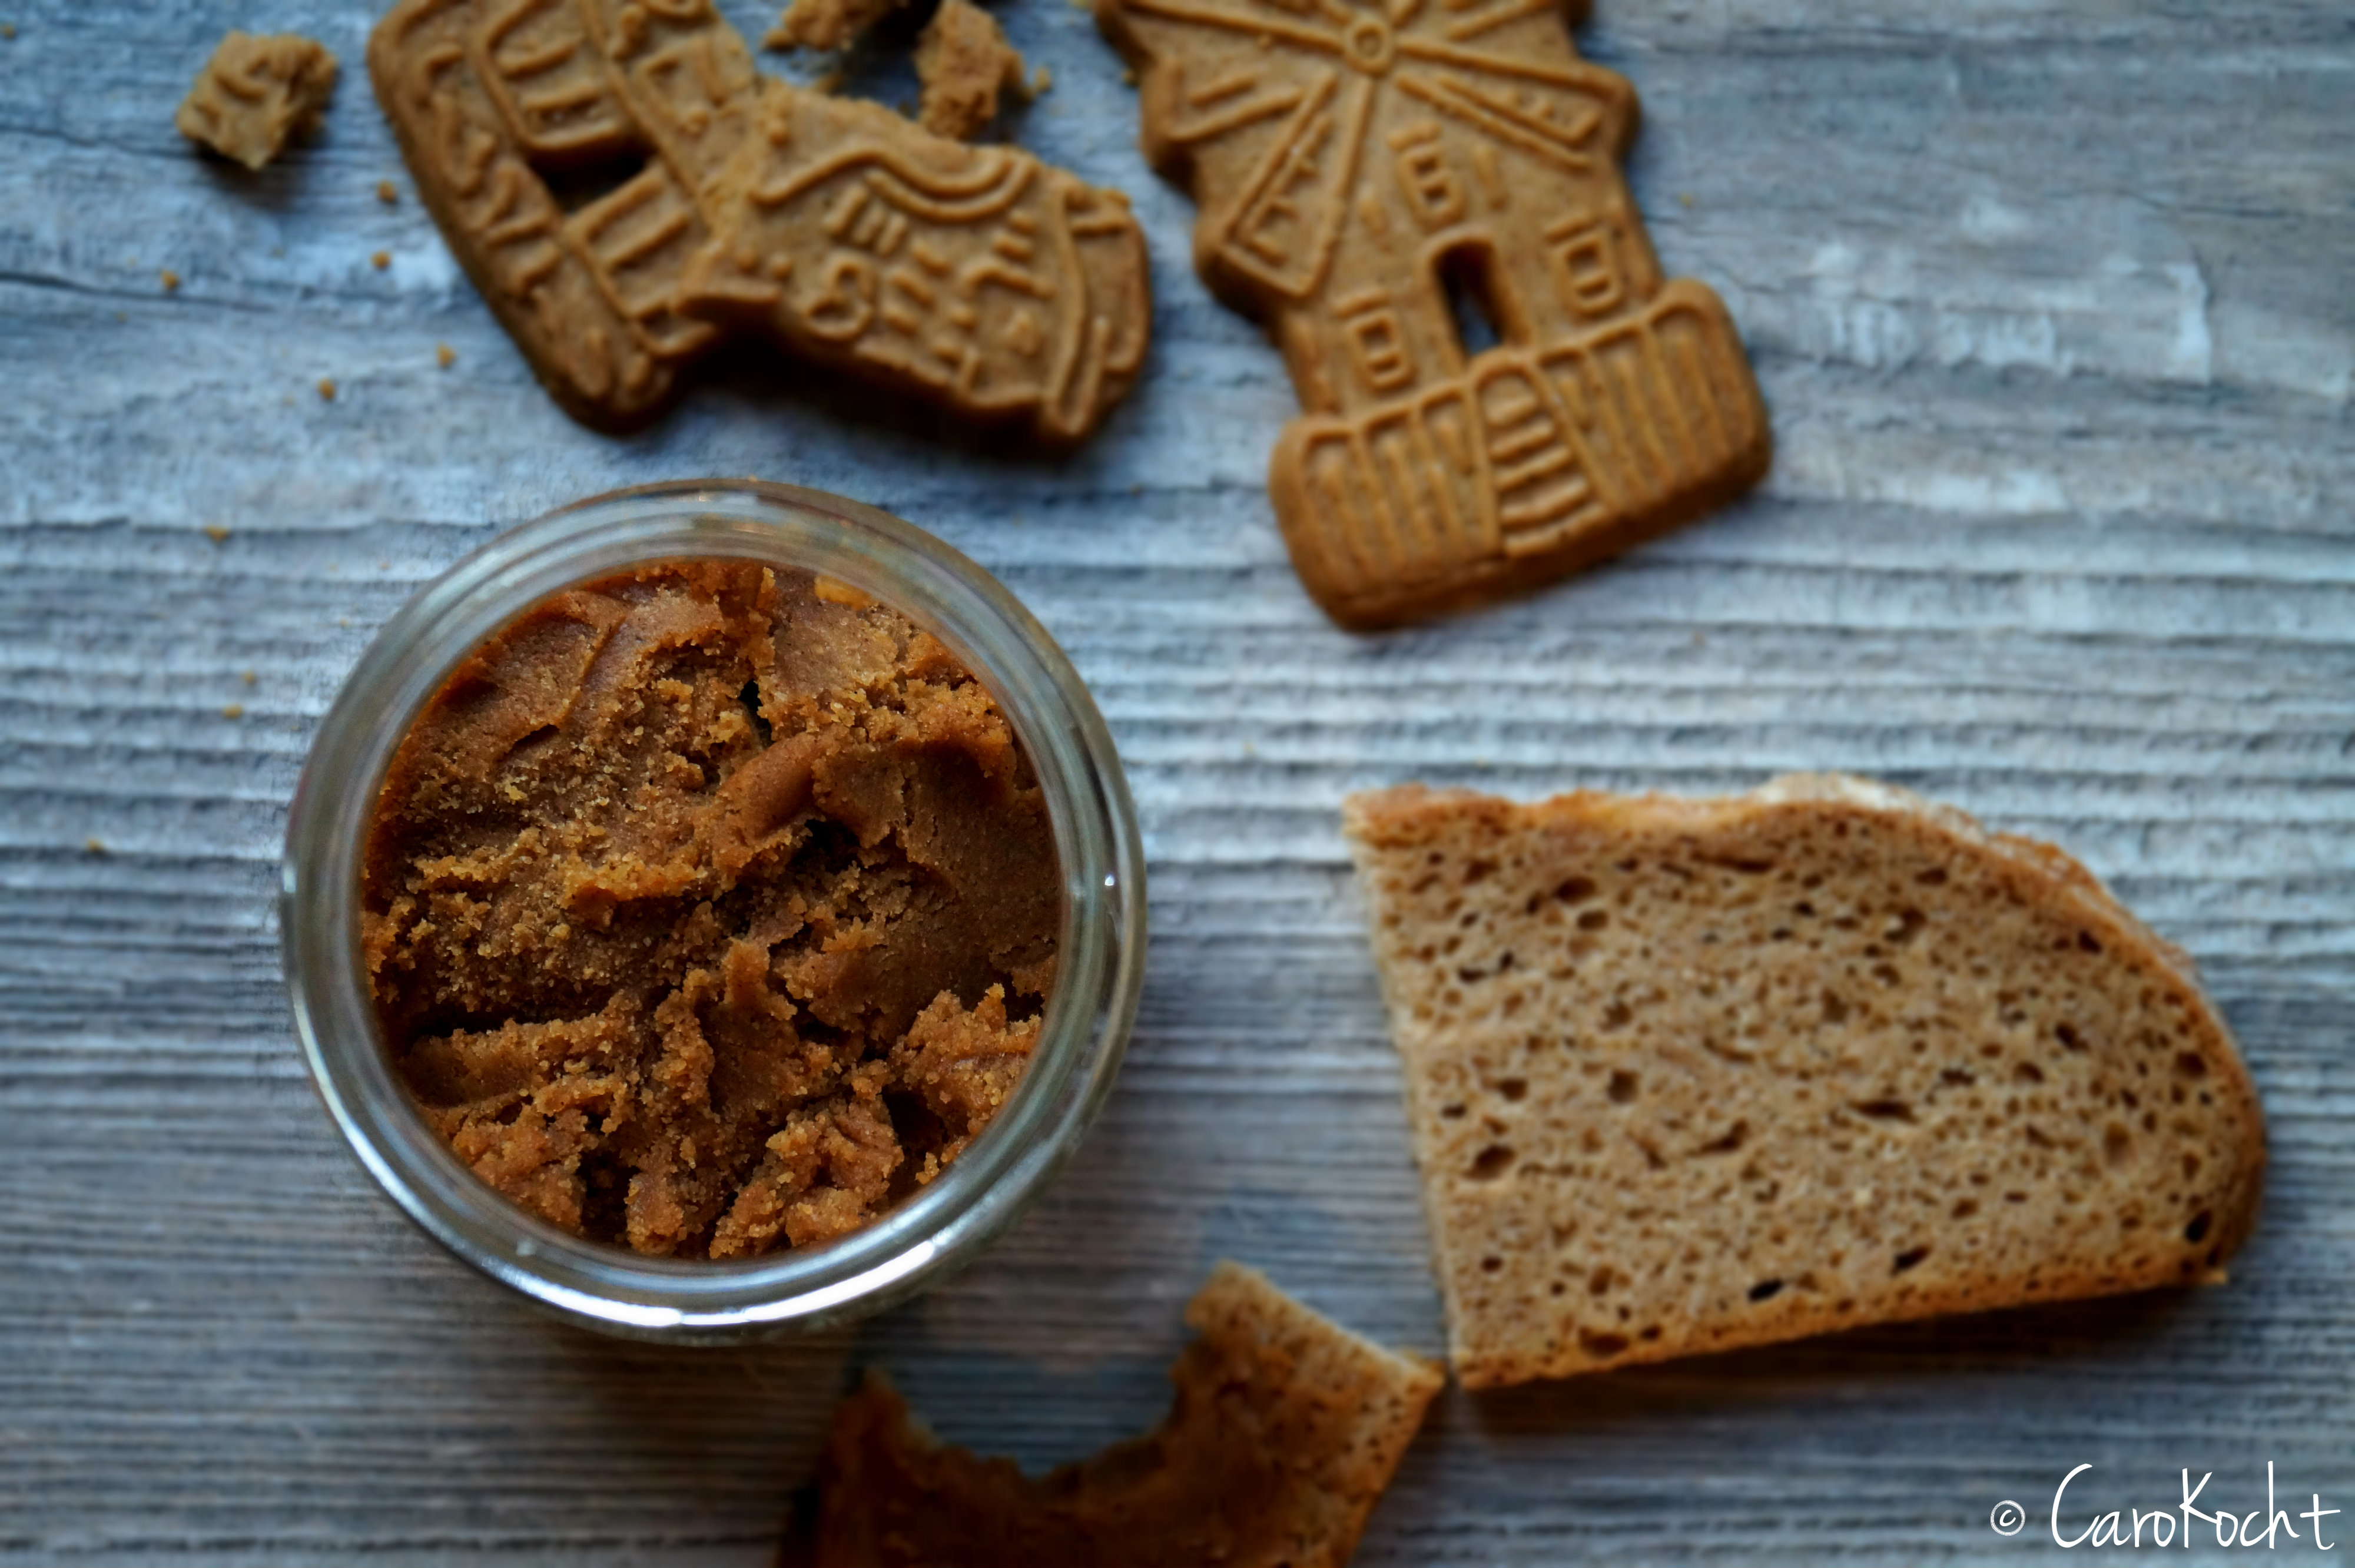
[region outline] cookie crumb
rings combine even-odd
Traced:
[[[376,270],[382,271],[389,269],[391,260],[389,252],[380,250],[372,253],[370,259],[371,264]]]
[[[316,127],[334,89],[339,69],[335,56],[316,41],[295,35],[253,36],[233,30],[224,37],[177,112],[175,123],[185,137],[256,171],[278,156],[290,138]]]
[[[399,197],[399,193],[393,182],[388,179],[379,181],[377,186],[376,192],[378,201],[388,206],[397,205]]]
[[[1037,68],[1029,86],[1029,93],[1034,98],[1050,91],[1053,83],[1053,77],[1050,67],[1042,64]]]
[[[258,681],[258,675],[256,671],[250,669],[240,672],[240,680],[249,687],[256,685]]]
[[[229,537],[230,529],[223,525],[204,525],[201,531],[217,543],[223,542]]]
[[[1695,204],[1695,198],[1689,193],[1678,193],[1677,199],[1682,207],[1689,209],[1693,208]]]
[[[764,49],[783,51],[804,47],[819,50],[838,49],[900,5],[904,0],[793,0],[762,42]]]
[[[333,401],[337,394],[336,383],[331,379],[322,378],[317,383],[318,395],[323,400]]]
[[[14,24],[5,23],[0,23],[0,39],[7,39],[12,40],[17,37],[17,29]]]
[[[1138,83],[1138,75],[1133,68],[1124,68],[1121,73],[1120,79],[1124,85],[1134,87]]]
[[[175,292],[179,288],[181,282],[180,276],[176,271],[165,269],[160,272],[161,286],[167,293]]]
[[[455,352],[447,343],[438,343],[435,349],[437,363],[441,368],[447,368],[453,364],[457,357]]]
[[[85,847],[87,851],[93,854],[104,854],[109,851],[105,843],[99,837],[93,836],[86,838]]]
[[[997,21],[969,0],[943,0],[920,36],[913,64],[922,88],[919,121],[927,131],[955,140],[971,140],[998,115],[1001,91],[1024,92],[1026,69],[1022,56],[1008,44]]]
[[[220,710],[223,717],[229,720],[242,719],[245,710],[242,704],[231,703],[223,706]]]

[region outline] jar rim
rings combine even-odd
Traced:
[[[285,972],[295,1026],[315,1086],[347,1145],[395,1203],[441,1244],[476,1269],[578,1323],[625,1336],[694,1342],[827,1326],[879,1310],[945,1278],[1015,1221],[1068,1160],[1110,1091],[1136,1012],[1146,949],[1145,860],[1134,808],[1112,736],[1079,675],[1051,636],[995,577],[943,541],[872,507],[802,487],[754,480],[702,480],[639,485],[572,503],[496,537],[417,592],[367,647],[319,727],[291,805],[280,904]],[[462,660],[531,605],[569,586],[653,561],[725,557],[815,571],[866,592],[942,639],[992,694],[1023,745],[1049,807],[1064,897],[1056,968],[1039,1041],[1020,1086],[969,1147],[930,1183],[857,1231],[824,1244],[727,1261],[660,1259],[574,1235],[521,1209],[464,1167],[409,1097],[381,1039],[360,953],[360,856],[387,768],[411,724]]]

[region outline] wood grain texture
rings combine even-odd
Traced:
[[[0,1554],[94,1563],[758,1563],[849,1365],[883,1363],[943,1433],[1046,1465],[1153,1422],[1184,1302],[1216,1257],[1238,1256],[1351,1326],[1412,1347],[1442,1343],[1402,1112],[1335,808],[1347,789],[1416,777],[1533,795],[1575,785],[1723,790],[1795,767],[1874,773],[2074,849],[2202,965],[2266,1099],[2275,1163],[2260,1231],[2227,1288],[1917,1326],[1480,1397],[1448,1394],[1374,1520],[1359,1563],[1990,1558],[2036,1550],[2053,1486],[2080,1462],[2102,1507],[2173,1507],[2182,1466],[2245,1511],[2279,1486],[2353,1510],[2355,996],[2355,23],[2342,5],[1599,0],[1581,48],[1634,80],[1646,112],[1630,174],[1668,269],[1720,288],[1745,333],[1776,423],[1776,472],[1743,506],[1556,590],[1491,613],[1369,639],[1332,630],[1287,568],[1263,489],[1269,442],[1295,404],[1273,352],[1192,279],[1189,205],[1141,165],[1132,95],[1084,14],[1051,0],[1008,0],[1007,33],[1056,82],[1016,130],[1041,155],[1133,194],[1155,254],[1157,338],[1142,384],[1098,440],[1060,464],[1016,456],[801,377],[740,363],[648,433],[613,442],[572,427],[535,388],[417,206],[363,82],[348,74],[324,136],[255,179],[194,157],[170,112],[223,29],[310,31],[357,64],[369,5],[13,0],[0,47]],[[302,1075],[280,987],[270,896],[286,801],[314,724],[370,633],[418,583],[501,526],[614,484],[719,472],[789,479],[864,497],[939,532],[998,572],[1065,643],[1113,722],[1146,820],[1155,931],[1145,1010],[1120,1090],[1072,1171],[980,1267],[922,1302],[825,1341],[702,1354],[617,1346],[541,1321],[424,1243],[342,1151]],[[1988,1532],[2001,1498],[2031,1512],[2017,1541]]]

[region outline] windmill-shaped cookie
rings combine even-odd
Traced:
[[[1714,293],[1692,280],[1664,281],[1620,172],[1636,107],[1626,81],[1576,57],[1559,0],[1096,0],[1099,24],[1142,70],[1144,147],[1158,169],[1186,184],[1202,208],[1194,240],[1198,269],[1223,299],[1264,322],[1281,348],[1306,413],[1284,429],[1272,463],[1272,497],[1294,559],[1311,593],[1338,621],[1371,625],[1480,598],[1578,569],[1723,502],[1764,474],[1771,450],[1764,409],[1732,325]]]

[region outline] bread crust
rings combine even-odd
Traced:
[[[2231,1036],[2183,953],[2153,933],[2079,863],[2049,844],[1987,830],[1964,814],[1871,780],[1823,774],[1786,776],[1747,795],[1705,800],[1580,792],[1525,805],[1468,792],[1407,786],[1350,797],[1344,824],[1367,891],[1393,1036],[1407,1063],[1408,1096],[1450,1318],[1455,1368],[1466,1387],[1481,1388],[1785,1339],[1869,1324],[2222,1278],[2220,1265],[2251,1233],[2260,1203],[2265,1153],[2260,1103]],[[2087,950],[2147,981],[2152,1013],[2182,1020],[2173,1071],[2196,1084],[2201,1136],[2226,1155],[2193,1186],[2194,1218],[2180,1246],[2142,1246],[2132,1257],[2095,1255],[2081,1246],[2030,1258],[2031,1264],[1914,1283],[1902,1294],[1783,1289],[1779,1276],[1756,1307],[1644,1324],[1629,1334],[1538,1336],[1479,1304],[1481,1262],[1497,1256],[1496,1237],[1465,1234],[1464,1181],[1449,1165],[1463,1143],[1440,1116],[1479,1025],[1433,1015],[1431,969],[1414,942],[1429,933],[1431,906],[1417,901],[1401,872],[1425,877],[1516,848],[1541,860],[1551,848],[1569,859],[1602,845],[1636,858],[1668,846],[1721,850],[1727,844],[1799,842],[1848,830],[1868,831],[1907,862],[1976,873],[1990,910],[2073,929]],[[1755,1139],[1808,1136],[1769,1126]]]
[[[815,1556],[824,1568],[916,1564],[944,1568],[1111,1563],[1135,1568],[1220,1563],[1229,1568],[1342,1568],[1444,1378],[1437,1366],[1372,1344],[1286,1296],[1257,1271],[1222,1262],[1188,1307],[1187,1322],[1199,1333],[1171,1370],[1176,1405],[1157,1430],[1033,1480],[1007,1460],[943,1445],[912,1421],[903,1399],[873,1375],[837,1409],[823,1467]]]

